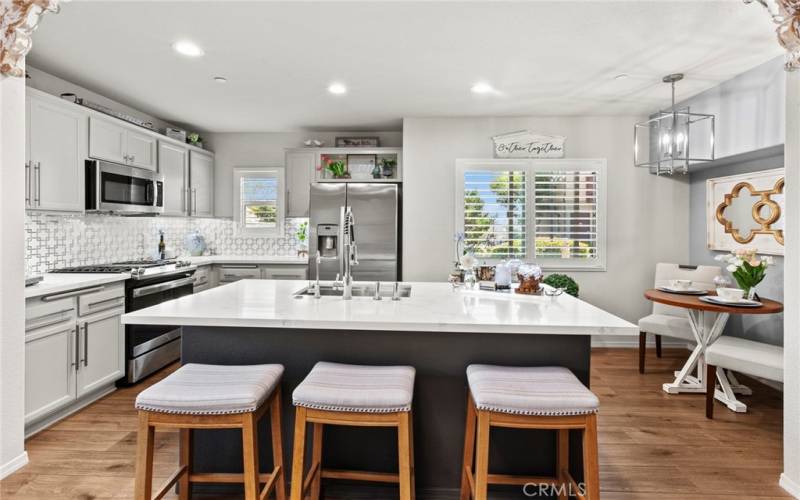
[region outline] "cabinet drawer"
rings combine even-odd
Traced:
[[[264,279],[281,280],[307,280],[307,266],[301,266],[279,265],[277,266],[267,266],[263,268],[263,275]]]
[[[220,278],[220,282],[232,282],[244,279],[261,279],[261,269],[256,265],[224,265],[219,268]]]
[[[50,301],[46,301],[40,298],[28,300],[26,304],[25,318],[26,332],[30,332],[37,329],[57,325],[61,323],[69,323],[74,324],[75,320],[75,302],[73,297],[69,297]]]
[[[117,285],[104,290],[83,295],[78,297],[78,315],[83,316],[119,307],[124,307],[125,301],[125,296],[124,287]]]

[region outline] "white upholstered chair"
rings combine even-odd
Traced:
[[[644,374],[647,334],[655,334],[657,356],[661,358],[661,335],[691,341],[695,340],[691,329],[691,325],[685,309],[670,306],[654,302],[651,314],[639,320],[639,372]],[[716,288],[713,281],[716,276],[721,275],[721,268],[717,266],[686,266],[669,263],[657,263],[655,277],[655,286],[668,286],[670,281],[676,279],[685,279],[692,280],[694,287],[710,290]]]
[[[706,350],[707,375],[706,414],[707,418],[712,419],[714,410],[713,405],[716,388],[715,382],[719,370],[732,370],[756,377],[779,382],[783,382],[783,348],[751,340],[728,336],[722,336]],[[720,390],[729,398],[735,398],[731,387],[721,386]]]

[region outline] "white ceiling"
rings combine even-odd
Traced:
[[[760,5],[746,5],[740,0],[589,1],[491,2],[235,2],[231,1],[135,2],[72,2],[64,4],[60,15],[47,15],[36,34],[29,64],[169,121],[187,123],[207,131],[283,131],[301,129],[399,129],[402,117],[500,115],[551,115],[646,114],[669,104],[669,88],[660,81],[664,74],[681,71],[688,76],[678,87],[678,99],[698,93],[780,54],[769,17]],[[189,59],[173,53],[170,45],[181,37],[196,41],[207,53],[201,59]],[[481,79],[492,83],[502,95],[474,96],[469,87]],[[333,80],[345,82],[350,90],[346,96],[330,96],[325,88]],[[225,86],[211,81],[218,74],[230,79]],[[613,79],[622,72],[629,78]]]

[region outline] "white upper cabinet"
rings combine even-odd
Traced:
[[[84,181],[87,135],[87,116],[73,104],[69,104],[50,96],[35,97],[34,94],[28,96],[27,136],[26,191],[26,208],[61,211],[84,211]]]
[[[158,172],[164,175],[164,215],[187,215],[189,206],[188,185],[188,154],[187,149],[167,142],[159,141],[158,150]]]
[[[212,155],[190,150],[190,213],[192,216],[205,217],[213,217],[214,213],[214,160]]]
[[[310,189],[310,184],[312,180],[316,162],[317,154],[312,151],[287,151],[286,155],[287,195],[287,217],[307,217],[309,213]]]
[[[90,117],[89,153],[90,157],[103,160],[120,163],[127,163],[127,150],[126,129],[119,125],[110,121],[94,117]]]
[[[102,118],[91,117],[89,128],[89,156],[97,159],[126,164],[140,168],[152,170],[157,170],[157,141],[155,135],[144,131],[136,130]]]
[[[157,140],[153,135],[132,130],[128,130],[126,135],[127,139],[127,144],[128,164],[136,167],[155,171],[157,168]]]

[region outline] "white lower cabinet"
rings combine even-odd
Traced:
[[[271,265],[269,266],[264,266],[262,272],[263,279],[282,280],[307,280],[307,266],[289,265]]]
[[[76,398],[76,373],[75,369],[77,340],[76,335],[77,328],[73,317],[72,320],[26,333],[25,350],[25,420],[26,424],[52,413],[74,402]]]
[[[113,383],[124,376],[124,328],[120,320],[125,309],[114,309],[79,319],[79,347],[80,357],[77,369],[77,397],[81,396]]]
[[[34,432],[92,400],[113,389],[115,381],[124,376],[124,327],[121,323],[121,317],[124,312],[124,286],[121,282],[101,287],[93,287],[82,293],[81,290],[63,292],[26,300],[25,399],[25,415],[26,433]]]
[[[228,283],[246,279],[261,279],[261,270],[259,265],[253,264],[223,264],[218,267],[219,283]]]

